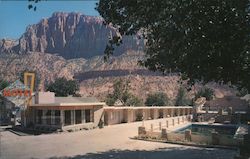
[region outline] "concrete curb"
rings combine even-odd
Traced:
[[[177,142],[165,141],[161,140],[145,139],[134,137],[129,138],[135,140],[147,141],[152,142],[156,142],[165,143],[178,145],[191,146],[195,147],[208,148],[215,148],[226,149],[237,150],[240,148],[236,147],[225,146],[217,145],[202,145],[189,143]]]

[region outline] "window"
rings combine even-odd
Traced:
[[[81,110],[75,110],[75,124],[81,124],[82,122],[82,117]]]
[[[65,125],[71,125],[71,111],[70,110],[66,110],[65,112],[64,121]]]
[[[47,110],[46,115],[46,123],[47,125],[51,125],[51,110]]]
[[[37,118],[36,123],[38,124],[42,124],[42,117],[43,111],[41,110],[36,110],[37,116],[36,120]]]
[[[85,115],[86,123],[91,122],[90,111],[88,108],[86,111],[85,109]]]
[[[61,115],[60,111],[61,110],[55,110],[55,125],[60,125],[60,113]]]

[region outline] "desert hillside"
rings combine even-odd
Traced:
[[[95,96],[102,100],[106,97],[107,94],[112,92],[113,88],[112,88],[114,81],[121,78],[130,81],[131,91],[133,94],[145,99],[147,94],[160,91],[165,92],[173,100],[175,97],[180,86],[178,82],[179,76],[173,74],[164,76],[158,72],[152,72],[140,66],[138,66],[137,61],[143,57],[142,53],[131,52],[115,57],[113,57],[106,63],[101,56],[97,56],[90,59],[79,58],[66,60],[62,56],[36,52],[31,52],[23,55],[13,54],[4,54],[0,56],[0,78],[10,81],[13,81],[19,78],[20,73],[26,70],[35,70],[39,73],[41,80],[40,88],[44,90],[44,86],[58,77],[65,77],[69,79],[77,79],[80,83],[80,93],[84,96]],[[214,89],[217,97],[222,97],[225,95],[235,95],[235,90],[225,86],[214,83],[210,83],[208,86]],[[200,85],[197,85],[189,94],[191,97],[195,91],[199,89]]]

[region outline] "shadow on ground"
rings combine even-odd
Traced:
[[[224,149],[204,148],[194,148],[192,147],[188,148],[184,148],[181,147],[177,148],[163,148],[149,151],[145,150],[109,150],[111,151],[92,153],[88,153],[84,155],[79,155],[71,157],[52,157],[49,159],[233,159],[234,157],[237,153],[237,151],[233,150]]]

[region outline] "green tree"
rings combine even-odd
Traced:
[[[151,94],[150,93],[146,99],[145,105],[150,106],[165,106],[169,104],[169,99],[167,95],[165,93],[161,92],[156,92],[158,93]]]
[[[106,59],[113,53],[114,48],[122,43],[122,36],[127,35],[138,35],[139,31],[142,38],[146,39],[146,54],[145,58],[141,63],[151,70],[159,70],[166,73],[170,70],[173,72],[181,72],[183,76],[189,78],[192,85],[196,79],[204,82],[213,81],[220,81],[225,83],[229,82],[240,87],[244,87],[250,90],[250,56],[249,47],[250,41],[249,0],[243,0],[239,1],[233,0],[157,0],[136,0],[132,1],[128,0],[100,0],[97,6],[97,10],[104,19],[106,24],[114,26],[118,30],[119,34],[110,39],[105,50]]]
[[[10,83],[5,80],[0,80],[0,90],[2,90],[8,86],[9,84]]]
[[[129,81],[127,80],[117,79],[119,80],[116,80],[113,86],[114,89],[113,94],[113,95],[116,100],[118,99],[122,101],[124,103],[126,103],[127,99],[128,99],[130,94],[129,95],[130,84],[129,86]]]
[[[214,90],[210,88],[204,87],[205,88],[201,88],[195,95],[195,100],[201,97],[205,97],[207,101],[208,100],[212,100],[214,97]]]
[[[29,4],[28,5],[28,9],[30,9],[31,11],[31,9],[35,11],[37,10],[37,8],[36,4],[42,0],[28,0]]]
[[[182,86],[181,86],[178,91],[175,102],[176,107],[177,106],[183,106],[190,105],[191,103],[191,101],[188,97],[187,90]]]
[[[131,94],[130,94],[128,98],[129,99],[127,99],[125,104],[128,106],[142,106],[143,105],[143,101],[139,98]]]
[[[117,99],[112,95],[114,94],[108,94],[105,100],[106,104],[110,106],[113,106]]]
[[[114,105],[114,104],[118,99],[123,103],[126,105],[131,106],[140,106],[142,104],[142,100],[135,96],[129,92],[130,88],[129,81],[120,79],[115,81],[113,87],[114,89],[112,94],[108,94],[105,101],[107,105]]]
[[[79,85],[77,81],[73,80],[67,80],[67,79],[63,77],[64,78],[57,78],[54,82],[50,83],[47,87],[47,91],[55,92],[55,95],[58,96],[65,97],[71,95],[76,95],[78,90],[79,90]]]

